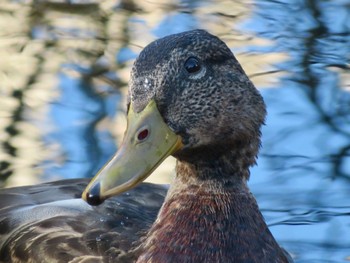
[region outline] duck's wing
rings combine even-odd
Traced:
[[[90,207],[80,197],[89,180],[65,180],[33,186],[3,189],[0,190],[0,262],[109,262],[119,257],[132,258],[131,250],[137,246],[137,242],[144,234],[154,221],[165,196],[166,188],[162,186],[150,184],[142,184],[136,188],[115,198],[111,198],[98,207]]]

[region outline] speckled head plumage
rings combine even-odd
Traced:
[[[194,30],[169,36],[155,41],[147,46],[141,53],[136,61],[132,70],[129,91],[129,103],[131,100],[135,111],[141,111],[151,99],[155,100],[158,108],[165,121],[174,132],[181,135],[185,147],[175,155],[179,159],[195,163],[205,159],[205,163],[209,163],[208,160],[216,160],[223,155],[230,155],[233,159],[242,158],[242,167],[236,168],[244,170],[255,162],[255,158],[260,144],[260,127],[264,121],[266,113],[262,97],[248,78],[232,53],[223,41],[203,30]],[[195,72],[188,72],[186,66],[199,66]],[[196,61],[187,61],[194,58]],[[245,156],[237,156],[238,153]],[[235,152],[235,148],[240,150]],[[226,153],[231,150],[231,154]]]

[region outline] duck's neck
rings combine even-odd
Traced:
[[[201,180],[203,170],[190,164],[178,162],[177,167],[177,176],[174,183],[170,189],[156,221],[150,230],[143,246],[142,253],[137,262],[287,262],[282,251],[271,234],[265,223],[254,198],[247,187],[245,176],[232,176],[223,180],[212,178]],[[205,173],[209,172],[205,168]]]

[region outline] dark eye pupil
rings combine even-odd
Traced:
[[[195,58],[192,57],[188,59],[187,60],[185,63],[185,67],[187,71],[187,72],[192,73],[198,72],[201,68],[199,61]]]
[[[145,139],[145,137],[146,139],[149,133],[148,129],[145,129],[143,130],[139,133],[137,137],[139,141],[141,141]]]

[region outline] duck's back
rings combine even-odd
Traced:
[[[130,261],[138,254],[130,252],[154,221],[165,196],[166,191],[165,187],[149,184],[142,184],[136,188],[115,198],[110,199],[100,206],[92,208],[81,199],[81,194],[89,180],[67,180],[32,186],[4,189],[0,190],[0,262],[91,262],[108,262],[124,256],[124,260]]]

